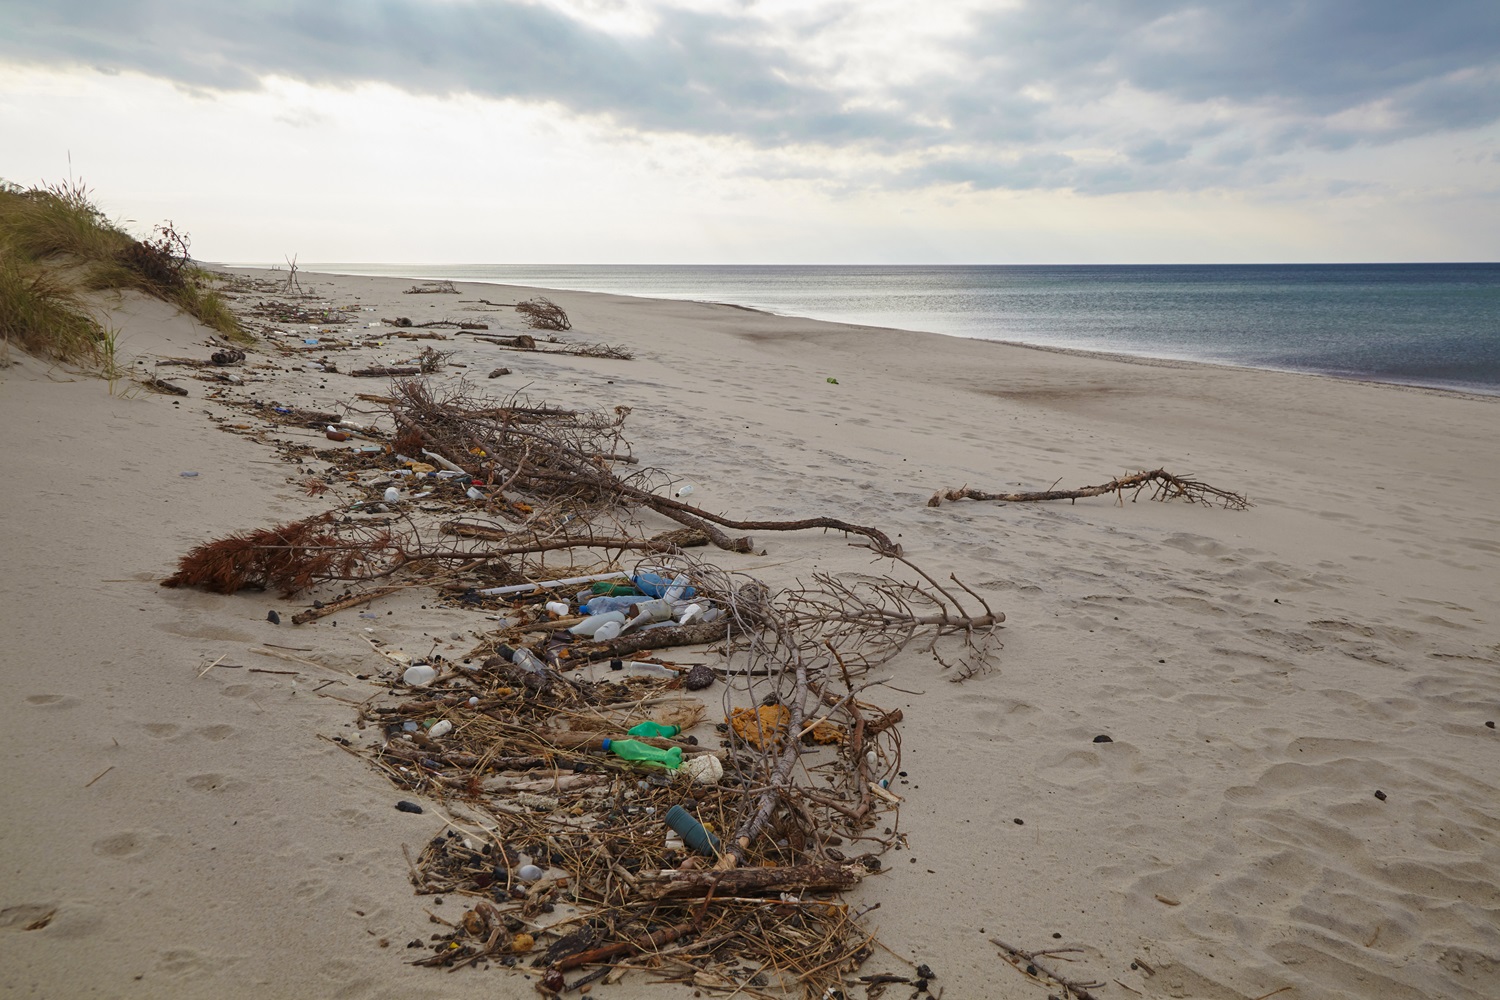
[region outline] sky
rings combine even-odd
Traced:
[[[194,256],[219,261],[474,263],[1138,263],[1500,260],[1500,2],[1432,0],[700,0],[0,0],[0,178],[25,186],[81,176],[106,212],[140,234],[167,218],[192,235]]]

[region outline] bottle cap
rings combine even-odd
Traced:
[[[515,649],[505,644],[501,644],[496,647],[496,654],[506,659],[512,658],[515,653]]]
[[[602,742],[602,750],[608,751],[610,748],[613,741],[609,738],[605,738]]]

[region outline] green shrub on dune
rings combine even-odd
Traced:
[[[207,287],[208,275],[191,264],[186,236],[177,233],[170,222],[157,227],[151,239],[138,240],[104,217],[81,182],[26,188],[0,181],[0,337],[35,355],[63,362],[99,364],[107,342],[105,331],[79,299],[80,290],[134,289],[169,302],[226,336],[243,341],[250,340],[218,293]]]

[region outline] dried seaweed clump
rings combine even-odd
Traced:
[[[358,527],[343,534],[333,523],[335,511],[265,529],[242,532],[195,547],[180,559],[177,572],[161,582],[166,587],[198,586],[217,593],[232,594],[243,588],[278,589],[286,597],[324,580],[367,579],[404,560],[401,549],[387,529]]]
[[[525,317],[529,326],[534,329],[554,331],[566,331],[571,329],[570,319],[562,308],[545,297],[538,297],[518,303],[514,308]]]

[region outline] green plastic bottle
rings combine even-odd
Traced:
[[[627,733],[632,736],[643,737],[670,738],[677,736],[681,731],[681,726],[665,725],[648,720],[631,727]]]
[[[616,740],[604,739],[603,749],[612,752],[623,759],[651,764],[674,770],[681,768],[683,748],[673,747],[668,750],[661,750],[635,740]]]

